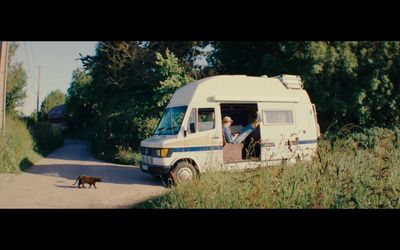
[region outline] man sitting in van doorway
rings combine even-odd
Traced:
[[[223,127],[225,139],[227,143],[238,144],[245,140],[247,136],[251,134],[259,125],[260,122],[256,115],[254,121],[241,129],[239,134],[235,134],[233,137],[231,132],[230,127],[233,122],[233,121],[230,116],[225,116],[223,119]]]

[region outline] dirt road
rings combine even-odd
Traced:
[[[102,162],[95,159],[87,152],[85,144],[81,141],[66,139],[65,146],[55,151],[38,162],[27,171],[20,174],[0,174],[0,208],[125,208],[154,196],[162,194],[167,190],[162,185],[160,180],[146,174],[142,173],[138,167],[120,165]],[[78,189],[77,185],[72,185],[77,177],[82,174],[102,177],[103,182],[96,183],[97,189],[92,188],[88,189]]]

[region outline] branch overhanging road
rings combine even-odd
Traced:
[[[0,208],[126,208],[155,196],[161,195],[167,191],[162,185],[160,180],[149,175],[142,173],[139,167],[114,164],[100,161],[93,158],[88,152],[86,146],[82,141],[66,139],[63,147],[55,151],[38,162],[28,170],[19,174],[0,174]],[[101,177],[103,182],[96,183],[97,189],[93,187],[89,189],[79,188],[73,184],[79,175],[88,175]]]

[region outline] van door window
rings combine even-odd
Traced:
[[[190,133],[196,133],[197,122],[196,121],[197,113],[197,109],[195,108],[194,107],[191,111],[188,123],[187,132]]]
[[[214,108],[199,108],[198,111],[198,132],[210,130],[215,128],[215,115]]]
[[[275,124],[273,125],[280,124],[293,124],[293,114],[292,110],[264,110],[263,118],[263,123],[267,125],[270,124]]]

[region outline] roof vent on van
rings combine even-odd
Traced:
[[[260,77],[267,78],[269,77],[267,75],[263,75]]]
[[[282,74],[278,76],[273,77],[279,79],[285,86],[286,88],[291,89],[301,89],[303,88],[303,84],[300,77],[301,76],[293,75]]]

